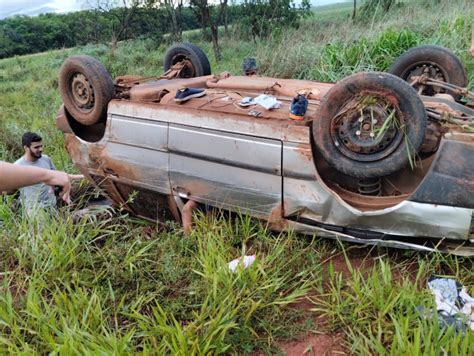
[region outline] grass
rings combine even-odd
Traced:
[[[73,224],[67,207],[58,216],[34,222],[25,220],[15,209],[11,198],[1,198],[0,207],[0,353],[124,354],[129,353],[158,354],[255,353],[276,354],[281,341],[316,334],[343,334],[342,347],[349,353],[473,355],[473,333],[457,334],[451,329],[443,330],[434,318],[424,318],[415,309],[419,304],[429,309],[435,307],[425,281],[432,273],[457,278],[474,295],[473,260],[437,255],[382,249],[369,249],[286,233],[279,235],[271,234],[265,225],[246,217],[198,216],[194,233],[186,238],[179,227],[171,223],[161,230],[121,213],[97,222],[84,220],[81,224]],[[350,8],[318,13],[303,22],[302,27],[252,42],[239,39],[237,29],[221,40],[223,60],[218,63],[209,55],[214,73],[225,71],[240,73],[242,58],[256,56],[262,75],[334,81],[359,70],[385,70],[400,53],[416,44],[441,44],[453,50],[466,64],[471,86],[474,82],[474,60],[467,55],[474,9],[465,1],[445,1],[438,7],[412,2],[397,8],[392,12],[354,23],[348,20]],[[125,74],[160,75],[166,44],[158,45],[148,40],[122,42],[114,53],[102,44],[0,60],[0,159],[11,161],[21,156],[20,137],[25,130],[39,131],[45,138],[46,151],[60,169],[74,170],[65,150],[62,135],[54,126],[54,118],[61,101],[56,87],[58,69],[65,58],[73,54],[88,54],[99,58],[113,76]],[[257,254],[257,261],[248,269],[232,273],[227,270],[228,261],[245,254]],[[202,41],[196,32],[187,37],[211,55],[211,45]],[[310,306],[302,307],[301,296],[310,298]],[[362,268],[359,259],[368,263]]]
[[[405,354],[415,355],[438,354],[446,352],[467,355],[474,351],[473,334],[463,335],[450,328],[443,331],[436,318],[424,318],[416,308],[421,305],[435,309],[432,295],[424,289],[427,274],[433,273],[433,266],[439,266],[449,262],[442,257],[434,256],[430,259],[414,261],[403,261],[399,266],[390,261],[381,259],[364,275],[360,270],[350,267],[350,261],[346,258],[349,267],[350,277],[345,281],[330,268],[328,281],[327,293],[312,300],[315,306],[313,310],[329,317],[334,328],[345,329],[351,340],[351,352],[359,354],[367,354],[371,353],[400,355]],[[410,266],[417,266],[415,271]]]
[[[226,219],[211,218],[201,220],[190,238],[184,238],[177,228],[159,233],[149,231],[126,216],[117,217],[100,223],[73,225],[67,215],[60,217],[62,224],[43,220],[40,233],[35,223],[19,220],[2,205],[9,215],[4,217],[5,224],[2,234],[0,317],[0,351],[18,353],[28,351],[76,353],[99,352],[111,353],[138,352],[196,354],[218,353],[230,350],[252,351],[256,346],[255,339],[262,344],[271,344],[265,337],[255,338],[259,335],[284,336],[288,331],[282,329],[281,321],[290,322],[295,318],[294,312],[287,306],[321,282],[318,252],[315,241],[305,241],[292,236],[271,237],[264,227],[244,218],[232,226]],[[257,262],[247,270],[239,269],[233,274],[227,267],[227,262],[246,251],[257,253]],[[310,262],[301,267],[302,259]]]
[[[383,250],[361,250],[361,256],[374,264],[366,269],[352,266],[354,248],[316,239],[298,237],[291,234],[271,235],[264,225],[243,216],[232,221],[222,216],[199,216],[192,236],[185,237],[176,225],[159,232],[125,215],[119,215],[95,224],[86,223],[74,225],[66,211],[52,221],[27,222],[10,210],[9,204],[1,204],[4,226],[0,236],[0,353],[91,353],[198,354],[263,351],[267,353],[276,353],[275,342],[303,333],[329,333],[343,330],[346,334],[345,347],[352,352],[360,353],[389,351],[394,354],[415,349],[423,353],[439,353],[442,349],[466,355],[472,351],[473,335],[455,334],[453,330],[442,331],[435,319],[425,319],[414,309],[419,305],[433,308],[433,300],[425,288],[426,278],[433,273],[450,275],[468,286],[473,284],[472,262],[458,258]],[[231,273],[226,265],[230,260],[244,254],[257,254],[257,260],[250,268]],[[303,310],[294,306],[297,300],[310,293],[313,307]],[[332,262],[338,254],[343,255],[348,273],[336,269]],[[330,325],[322,328],[313,320],[320,315],[328,318]]]

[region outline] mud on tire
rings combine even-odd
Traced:
[[[60,70],[59,79],[59,87],[61,96],[64,104],[67,110],[76,121],[83,125],[93,125],[102,120],[105,120],[109,101],[114,98],[114,85],[110,76],[106,69],[99,61],[92,57],[88,56],[73,56],[66,59]]]
[[[410,49],[395,60],[388,72],[399,77],[408,82],[412,81],[412,77],[426,73],[431,79],[436,79],[462,87],[467,86],[467,76],[466,71],[462,63],[456,55],[444,47],[432,45],[423,45]],[[439,92],[446,92],[453,95],[456,99],[460,97],[446,90],[428,86],[422,89],[422,94],[431,96]],[[419,89],[416,85],[414,89]]]
[[[333,86],[324,97],[317,117],[313,122],[312,135],[316,153],[321,155],[336,170],[352,177],[361,178],[382,177],[403,168],[413,157],[419,149],[423,141],[427,123],[427,119],[424,105],[414,89],[408,84],[399,78],[387,73],[358,73],[344,79]]]
[[[164,71],[167,71],[175,64],[186,60],[186,65],[179,76],[182,78],[190,78],[208,75],[211,75],[211,67],[208,58],[201,48],[190,43],[177,43],[168,49],[165,55],[164,62]]]

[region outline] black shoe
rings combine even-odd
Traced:
[[[257,63],[255,59],[253,58],[245,58],[243,62],[243,67],[244,75],[248,76],[253,75],[257,73]]]
[[[179,89],[176,93],[175,98],[175,102],[184,102],[192,98],[195,98],[200,97],[205,95],[205,89],[185,88],[181,89]]]
[[[290,118],[294,120],[303,120],[308,106],[308,101],[305,96],[299,94],[293,100],[290,107]]]

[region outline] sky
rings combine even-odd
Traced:
[[[6,0],[0,0],[0,18],[21,14],[30,15],[36,15],[40,13],[49,12],[63,13],[73,11],[81,10],[82,9],[85,1],[77,0]]]
[[[0,0],[0,19],[11,16],[23,14],[32,16],[41,13],[51,12],[62,13],[84,9],[86,7],[87,1],[81,0]],[[345,0],[311,0],[312,6],[323,5],[347,1]]]

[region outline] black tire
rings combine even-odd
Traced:
[[[427,123],[425,108],[421,100],[413,88],[401,79],[387,73],[373,73],[357,73],[346,78],[334,85],[325,96],[318,112],[318,117],[313,120],[313,129],[312,133],[316,154],[320,154],[328,163],[338,171],[350,176],[358,178],[367,178],[382,177],[399,170],[405,166],[419,149],[423,141]],[[369,131],[367,125],[371,127]]]
[[[397,58],[389,70],[390,73],[399,77],[406,81],[411,82],[410,78],[416,75],[420,75],[420,71],[424,70],[428,71],[430,77],[452,84],[462,87],[466,87],[468,83],[466,69],[458,57],[453,53],[444,47],[432,45],[424,45],[412,48]],[[427,86],[423,90],[421,94],[431,96],[437,93],[448,93],[452,95],[458,100],[459,96],[447,90]]]
[[[115,94],[113,81],[105,68],[99,61],[92,57],[88,56],[74,56],[66,59],[61,67],[59,77],[59,89],[64,104],[71,116],[81,124],[89,126],[95,124],[100,121],[105,120],[109,101],[113,99]]]
[[[188,60],[188,65],[181,71],[180,76],[182,78],[190,78],[209,75],[211,74],[211,67],[207,56],[198,46],[188,43],[177,43],[168,49],[165,55],[164,62],[164,72],[168,71],[171,67],[171,66],[184,60]]]

